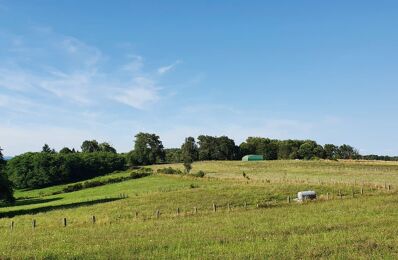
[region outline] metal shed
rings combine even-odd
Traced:
[[[301,191],[303,192],[298,192],[297,197],[297,198],[299,201],[310,200],[316,199],[317,196],[315,191]]]
[[[247,155],[243,157],[242,160],[243,161],[263,161],[264,159],[263,155]]]

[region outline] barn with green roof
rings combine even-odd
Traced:
[[[243,157],[242,160],[243,161],[263,161],[264,159],[263,155],[247,155]]]

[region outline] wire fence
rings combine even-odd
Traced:
[[[179,207],[177,207],[173,210],[170,209],[166,210],[155,209],[152,213],[136,211],[132,210],[133,214],[122,220],[117,220],[102,216],[106,221],[102,222],[98,215],[92,215],[83,220],[80,218],[76,219],[64,217],[59,220],[59,225],[56,225],[61,228],[86,226],[90,224],[91,225],[111,224],[129,221],[141,221],[156,220],[165,218],[186,217],[214,214],[220,212],[226,212],[230,213],[245,210],[252,210],[261,209],[299,204],[305,204],[313,202],[324,202],[336,200],[353,199],[365,196],[373,196],[372,190],[366,190],[364,185],[359,189],[354,189],[354,187],[350,193],[339,190],[335,193],[329,192],[317,195],[317,199],[300,201],[294,196],[287,196],[285,201],[275,200],[259,203],[255,203],[246,201],[242,203],[230,203],[218,204],[215,202],[211,203],[208,207],[193,207],[189,210],[183,210]],[[49,227],[53,228],[54,225],[46,225],[39,222],[34,217],[31,221],[30,224],[25,221],[17,221],[11,218],[8,225],[0,225],[0,229],[7,229],[11,231],[21,228],[26,229],[29,225],[32,230],[43,229]],[[112,201],[114,199],[128,198],[129,196],[123,193],[116,197],[106,197],[104,200]],[[385,184],[383,188],[384,193],[393,191],[392,186]]]

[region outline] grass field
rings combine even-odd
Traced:
[[[78,258],[82,259],[99,258],[108,259],[131,258],[256,258],[292,259],[303,258],[348,258],[352,259],[385,258],[398,259],[398,192],[398,163],[387,162],[273,161],[269,162],[199,162],[194,164],[193,171],[203,170],[208,174],[203,178],[155,174],[151,176],[68,193],[52,194],[63,189],[63,185],[38,190],[16,191],[17,205],[0,209],[0,258]],[[315,189],[321,196],[317,201],[300,204],[286,201],[288,196],[293,197],[299,190]],[[129,175],[128,171],[99,178],[103,179]],[[158,165],[151,168],[157,169],[168,166],[182,169],[182,165]],[[67,218],[67,226],[63,228],[63,218]],[[92,216],[96,216],[96,223],[92,224]],[[32,224],[34,218],[37,226],[33,229]],[[217,205],[217,211],[213,212],[213,204]],[[243,177],[244,171],[249,179]],[[14,229],[9,227],[14,222]]]

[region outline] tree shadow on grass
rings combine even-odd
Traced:
[[[11,205],[13,206],[19,206],[30,205],[44,203],[50,202],[62,199],[63,198],[58,197],[58,198],[41,199],[37,198],[25,199],[17,199],[14,204]]]
[[[12,217],[22,215],[42,213],[54,210],[65,209],[75,208],[83,206],[89,206],[97,204],[115,201],[119,200],[124,198],[102,198],[104,199],[99,199],[90,201],[78,202],[69,204],[57,205],[47,206],[29,209],[23,209],[13,210],[6,212],[0,212],[0,218],[8,217]]]

